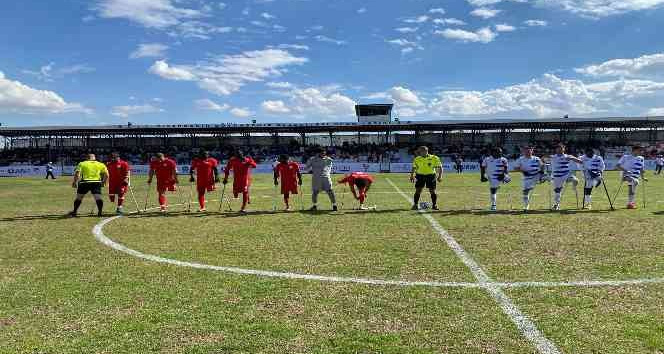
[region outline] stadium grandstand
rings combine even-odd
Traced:
[[[522,145],[534,144],[540,156],[550,153],[556,142],[565,142],[573,154],[590,145],[607,158],[616,158],[623,153],[628,145],[637,143],[644,146],[648,158],[664,151],[664,117],[610,117],[606,118],[574,118],[546,119],[414,121],[331,123],[217,124],[142,125],[79,126],[0,127],[0,165],[41,165],[51,162],[61,165],[71,165],[87,152],[95,152],[103,159],[116,150],[134,164],[147,163],[154,152],[163,151],[183,164],[189,163],[192,153],[202,150],[209,150],[211,154],[225,161],[234,149],[240,147],[259,162],[268,163],[274,161],[279,154],[288,154],[301,162],[308,157],[310,148],[324,146],[338,162],[378,163],[384,166],[393,163],[404,163],[412,161],[412,149],[419,145],[427,145],[448,162],[460,156],[466,161],[478,161],[489,146],[502,146],[509,157],[516,158]]]

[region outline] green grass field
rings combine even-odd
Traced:
[[[474,275],[431,225],[438,222],[495,282],[510,283],[499,288],[557,349],[565,353],[664,353],[664,177],[649,176],[647,209],[625,210],[625,187],[611,213],[603,190],[596,190],[592,211],[577,211],[573,190],[565,191],[562,212],[548,212],[549,184],[537,186],[531,213],[521,213],[519,178],[501,189],[497,214],[488,212],[488,185],[480,183],[478,174],[446,175],[440,190],[440,212],[415,213],[399,190],[410,196],[413,190],[405,175],[378,175],[368,201],[378,206],[376,211],[355,211],[349,194],[336,190],[344,208],[338,212],[272,212],[273,192],[269,176],[255,175],[250,215],[241,216],[233,212],[219,212],[219,193],[210,194],[209,213],[187,213],[184,206],[173,205],[166,216],[153,210],[112,220],[103,227],[104,235],[119,244],[148,255],[206,265],[288,273],[394,281],[451,283],[459,286],[409,286],[364,284],[238,274],[217,270],[191,268],[137,258],[99,243],[92,231],[101,220],[113,216],[113,208],[107,201],[105,218],[88,216],[94,202],[88,195],[77,219],[63,217],[70,209],[74,192],[68,179],[0,179],[0,353],[535,353],[539,352],[485,288],[477,285]],[[589,286],[584,284],[526,286],[525,282],[615,281],[636,279],[637,283]],[[134,187],[141,208],[148,188],[143,178],[135,178]],[[618,174],[607,175],[611,197],[618,190]],[[320,196],[322,210],[330,207],[326,195]],[[189,185],[184,185],[180,197],[188,195]],[[127,209],[135,210],[133,200],[127,200]],[[172,194],[171,204],[178,204],[178,194]],[[156,197],[151,195],[150,206],[155,207]],[[308,193],[304,198],[306,208],[310,205]]]

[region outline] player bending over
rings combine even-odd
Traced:
[[[588,147],[581,159],[582,163],[585,183],[584,188],[584,192],[583,209],[592,209],[592,193],[593,189],[600,186],[603,180],[603,175],[605,168],[605,163],[602,157],[595,154],[594,149]]]
[[[168,206],[166,194],[167,191],[175,191],[178,183],[177,170],[177,163],[172,159],[168,158],[167,159],[163,153],[156,153],[155,158],[150,163],[150,167],[149,176],[147,182],[149,186],[152,182],[152,178],[156,175],[157,183],[158,201],[161,211],[165,212]]]
[[[523,149],[523,154],[516,162],[515,170],[521,172],[523,175],[522,185],[523,197],[523,207],[524,211],[528,211],[530,208],[530,202],[531,194],[536,185],[544,181],[545,180],[544,171],[544,164],[540,158],[534,155],[534,146],[528,146]]]
[[[648,181],[645,177],[645,161],[643,156],[641,156],[642,148],[638,144],[632,147],[632,154],[626,154],[618,161],[618,169],[622,170],[622,177],[624,182],[627,182],[629,188],[628,191],[628,200],[627,209],[636,209],[636,191],[642,177],[644,181]]]
[[[554,191],[554,202],[552,206],[552,210],[560,210],[561,196],[563,189],[566,184],[571,183],[576,190],[578,183],[578,179],[573,174],[571,162],[579,163],[583,162],[575,156],[565,154],[566,145],[559,143],[556,147],[556,154],[551,156],[551,162],[552,180]]]
[[[74,207],[73,211],[69,213],[69,216],[76,217],[79,208],[85,195],[89,192],[92,194],[96,202],[98,212],[97,216],[102,216],[103,206],[103,199],[101,193],[102,186],[104,186],[108,178],[108,171],[106,165],[100,162],[96,161],[96,156],[93,154],[88,154],[85,161],[79,163],[75,170],[72,186],[73,188],[77,188],[77,195],[74,202]]]
[[[438,210],[437,201],[437,192],[436,194],[437,183],[442,181],[443,168],[440,158],[435,155],[429,154],[429,149],[425,146],[421,146],[416,151],[416,155],[417,155],[413,161],[412,170],[410,176],[410,181],[415,183],[415,194],[414,194],[412,210],[418,210],[421,193],[425,186],[428,188],[431,196],[432,206],[432,210]]]
[[[193,159],[190,171],[190,182],[196,182],[196,186],[199,205],[199,212],[206,212],[206,202],[205,198],[206,192],[211,192],[216,190],[216,183],[219,183],[218,168],[219,162],[214,158],[210,157],[208,151],[204,151],[200,153],[198,157]]]
[[[114,203],[117,195],[117,206],[116,213],[120,215],[123,213],[123,205],[129,184],[130,172],[130,167],[128,163],[120,158],[119,154],[116,152],[111,154],[111,160],[106,165],[109,175],[108,192],[110,201]]]
[[[249,187],[250,187],[251,179],[250,169],[256,168],[257,164],[251,157],[245,157],[241,151],[236,151],[227,164],[224,170],[224,174],[223,185],[227,184],[230,171],[233,170],[233,192],[234,198],[238,198],[239,194],[242,194],[242,205],[239,213],[246,213],[246,207],[250,200]]]
[[[367,173],[361,172],[354,172],[349,174],[346,174],[344,178],[339,180],[338,183],[343,184],[348,184],[352,193],[356,200],[359,200],[360,204],[359,209],[362,210],[369,210],[364,204],[369,190],[374,180],[373,176]]]
[[[501,184],[505,183],[509,183],[511,179],[508,173],[508,160],[503,156],[503,152],[500,147],[496,147],[491,150],[491,156],[485,158],[481,165],[481,182],[490,182],[490,203],[491,201],[490,211],[497,211],[497,192]]]
[[[305,171],[311,170],[312,176],[312,207],[308,210],[313,211],[318,210],[318,194],[322,191],[327,193],[334,211],[338,210],[335,193],[332,187],[332,182],[331,177],[333,161],[321,147],[316,150],[317,155],[310,158],[305,166]]]
[[[279,162],[274,169],[274,185],[279,186],[279,179],[281,182],[281,192],[285,205],[285,211],[291,211],[290,202],[290,195],[293,194],[295,195],[299,193],[299,188],[302,184],[302,177],[299,166],[297,163],[291,160],[288,155],[280,155],[278,161]]]

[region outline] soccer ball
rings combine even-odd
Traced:
[[[431,208],[432,207],[432,203],[428,202],[420,202],[419,207],[423,210],[427,210]]]

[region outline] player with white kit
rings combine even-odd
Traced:
[[[618,169],[622,170],[623,181],[627,183],[629,187],[628,194],[628,200],[627,209],[636,209],[636,191],[642,177],[644,181],[648,180],[644,177],[645,171],[645,160],[643,156],[641,156],[641,146],[637,145],[632,147],[632,154],[626,154],[618,161]]]
[[[497,192],[501,184],[505,183],[509,183],[511,179],[508,173],[508,160],[503,155],[502,148],[496,147],[491,150],[491,156],[484,159],[481,165],[481,182],[490,182],[490,200],[491,204],[490,211],[497,211]]]
[[[523,175],[522,185],[523,189],[523,205],[524,211],[528,211],[530,208],[530,199],[531,193],[537,184],[544,180],[544,164],[540,158],[534,155],[534,147],[528,146],[523,149],[523,155],[516,161],[515,170],[521,172]]]
[[[578,179],[574,175],[572,163],[581,163],[583,161],[572,155],[565,154],[566,145],[559,143],[556,147],[556,154],[551,156],[551,160],[552,182],[554,190],[554,201],[552,206],[552,210],[560,210],[561,196],[563,189],[566,184],[571,183],[576,190],[578,183]]]
[[[605,163],[602,157],[596,154],[593,149],[589,147],[586,149],[585,154],[581,157],[585,182],[584,189],[584,199],[583,203],[584,209],[592,209],[591,202],[592,204],[592,193],[593,189],[600,186],[604,178],[602,178],[605,168]]]

